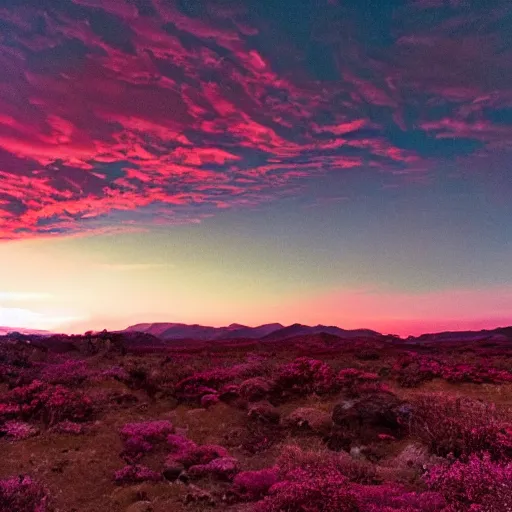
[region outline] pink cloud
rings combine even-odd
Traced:
[[[425,10],[444,9],[439,2],[413,2],[395,11],[390,32],[394,40],[390,47],[372,51],[358,33],[365,31],[351,16],[331,16],[344,6],[335,2],[319,13],[312,40],[333,54],[333,71],[340,79],[321,81],[309,67],[307,52],[272,19],[264,19],[246,4],[206,6],[206,16],[189,17],[172,3],[156,0],[148,2],[150,15],[141,15],[133,1],[76,0],[72,9],[44,2],[0,10],[13,44],[0,40],[0,161],[0,233],[13,238],[87,230],[84,218],[108,222],[118,211],[131,212],[130,222],[136,222],[138,211],[153,206],[185,209],[198,204],[213,209],[268,201],[300,188],[301,180],[340,170],[362,168],[403,177],[403,183],[425,181],[424,175],[442,159],[443,140],[468,140],[480,144],[478,155],[510,149],[510,125],[501,125],[486,117],[487,111],[512,105],[510,50],[501,51],[503,35],[492,25],[508,9],[505,1],[498,0],[491,10],[477,7],[464,14],[453,1],[453,15],[418,25]],[[407,139],[409,130],[423,133],[429,144],[442,148],[433,157],[425,153],[427,144]],[[261,42],[275,33],[281,35],[275,48]],[[33,19],[44,18],[44,30],[34,33]],[[445,107],[442,115],[435,113],[435,106]],[[413,124],[406,113],[415,112]],[[467,29],[477,22],[478,30]]]

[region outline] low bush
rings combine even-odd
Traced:
[[[425,477],[425,481],[431,489],[439,492],[443,495],[453,511],[503,512],[512,509],[512,463],[497,463],[492,461],[490,454],[484,453],[479,456],[472,454],[466,462],[456,461],[451,464],[444,464],[431,467]]]
[[[171,422],[164,420],[156,420],[136,423],[131,423],[124,425],[120,431],[120,436],[123,442],[123,448],[122,456],[129,462],[133,462],[138,460],[146,453],[152,450],[158,444],[162,444],[166,443],[169,435],[174,433],[174,427]]]
[[[305,357],[299,357],[293,362],[282,365],[277,369],[276,382],[277,389],[283,392],[289,392],[305,394],[311,393],[324,394],[330,393],[336,391],[336,381],[334,372],[330,366],[322,361]]]
[[[0,480],[0,511],[7,512],[47,512],[50,510],[48,497],[43,487],[38,484],[29,476],[18,476]]]
[[[457,398],[449,397],[441,393],[427,394],[417,397],[413,404],[414,411],[412,415],[410,426],[411,433],[422,441],[434,455],[445,457],[451,454],[457,458],[484,451],[489,452],[494,459],[501,459],[512,455],[512,430],[503,421],[494,405],[466,398]]]
[[[245,471],[240,473],[234,478],[232,490],[238,498],[242,500],[253,501],[261,499],[266,495],[268,491],[278,480],[278,472],[277,468],[267,468],[262,470],[252,471]]]
[[[6,422],[0,429],[1,433],[11,440],[22,440],[36,435],[40,432],[37,428],[25,422],[12,420]]]
[[[128,465],[114,473],[114,482],[119,485],[139,483],[149,481],[156,482],[162,480],[162,475],[144,466],[137,464],[133,465]]]

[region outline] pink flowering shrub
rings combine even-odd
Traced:
[[[298,468],[314,473],[328,468],[341,474],[348,481],[363,484],[373,484],[379,481],[374,466],[366,462],[353,459],[346,452],[336,453],[328,451],[319,451],[303,450],[297,446],[289,445],[283,449],[278,459],[277,466],[281,477]]]
[[[267,468],[262,470],[252,471],[245,471],[238,474],[234,479],[232,488],[232,492],[241,500],[254,501],[264,498],[268,491],[278,480],[278,472],[277,468]]]
[[[192,403],[196,403],[200,402],[203,396],[208,395],[217,394],[216,388],[210,387],[190,379],[187,379],[178,383],[175,389],[175,394],[180,402]]]
[[[188,475],[192,478],[202,478],[207,476],[222,480],[232,480],[239,470],[239,465],[238,460],[232,457],[219,457],[206,464],[193,465],[188,470]]]
[[[20,409],[20,407],[19,406],[14,404],[0,403],[0,422],[15,418],[19,413]]]
[[[267,498],[258,503],[256,510],[263,512],[307,512],[311,511],[340,512],[446,512],[445,501],[441,494],[434,492],[411,492],[402,487],[394,485],[378,485],[374,486],[349,484],[338,472],[326,470],[317,474],[310,474],[299,469],[284,480],[276,483],[269,489]]]
[[[146,453],[152,450],[157,444],[166,442],[168,435],[174,433],[174,427],[171,422],[164,420],[151,421],[125,424],[120,431],[120,436],[123,442],[124,449],[122,455],[128,462],[133,462],[139,459]]]
[[[197,465],[202,465],[207,464],[218,458],[229,457],[229,454],[227,450],[221,446],[215,445],[195,445],[197,446],[192,446],[172,456],[173,459],[183,464],[187,468]]]
[[[162,480],[162,475],[144,466],[137,464],[133,465],[128,465],[120,470],[116,471],[114,477],[115,483],[119,485],[126,484],[132,484],[150,481],[156,482]]]
[[[215,367],[211,369],[193,374],[189,379],[203,384],[209,386],[214,386],[238,379],[242,378],[256,376],[254,375],[260,372],[258,363],[243,363],[232,366],[224,367]]]
[[[464,363],[455,364],[451,364],[413,353],[410,353],[405,356],[398,359],[393,366],[393,372],[397,377],[398,383],[403,387],[417,387],[422,383],[437,378],[442,378],[450,382],[457,383],[465,382],[478,383],[492,383],[496,384],[512,382],[512,374],[509,370],[495,368],[481,363],[477,365]]]
[[[43,421],[48,425],[53,425],[58,422],[66,420],[81,421],[87,420],[92,415],[92,404],[91,400],[80,392],[70,390],[62,386],[58,385],[47,389],[40,394],[38,398],[42,405],[42,413]]]
[[[497,384],[509,382],[512,382],[512,373],[505,370],[501,370],[483,365],[456,364],[451,366],[445,366],[442,372],[442,377],[451,382],[469,382],[481,384],[482,383],[492,383]]]
[[[170,449],[170,453],[165,462],[164,476],[169,480],[173,481],[183,473],[185,469],[188,470],[187,477],[194,478],[201,478],[207,476],[213,477],[222,480],[231,480],[239,470],[238,461],[230,456],[227,450],[221,446],[215,445],[199,445],[181,435],[172,434],[167,437],[167,444]]]
[[[174,427],[170,421],[166,420],[157,420],[153,421],[149,421],[136,423],[129,423],[124,425],[119,433],[123,439],[134,437],[142,438],[148,441],[157,442],[166,440],[167,436],[174,432]]]
[[[7,512],[49,512],[48,497],[44,489],[39,485],[29,476],[18,476],[0,480],[0,511]]]
[[[67,360],[61,363],[46,365],[41,372],[41,380],[51,384],[59,384],[69,386],[74,386],[83,382],[93,375],[92,373],[84,361]]]
[[[9,392],[5,398],[12,405],[16,404],[18,408],[18,415],[23,418],[28,419],[40,419],[47,425],[53,425],[58,422],[63,420],[84,421],[90,418],[93,412],[91,400],[81,392],[72,390],[60,385],[55,386],[46,384],[40,381],[34,381],[32,384],[15,389]]]
[[[309,393],[326,394],[336,390],[335,386],[336,382],[332,368],[324,362],[306,357],[299,357],[293,362],[282,365],[277,369],[276,382],[277,388],[286,392]]]
[[[202,407],[204,408],[208,408],[218,403],[219,401],[219,396],[216,394],[206,394],[208,395],[203,395],[200,402]]]
[[[247,357],[247,361],[233,366],[229,368],[230,376],[230,380],[234,380],[245,379],[255,377],[264,373],[265,369],[265,359],[260,356],[254,355],[250,355]]]
[[[437,361],[426,356],[411,353],[398,359],[395,363],[392,369],[393,374],[396,375],[399,385],[408,388],[417,387],[424,382],[429,381],[437,377],[441,377],[443,369],[443,365]]]
[[[453,398],[440,394],[429,394],[418,397],[414,404],[414,410],[410,426],[411,433],[420,439],[426,445],[433,454],[445,457],[450,454],[456,457],[465,456],[487,450],[496,459],[512,456],[512,432],[509,425],[503,423],[494,405],[470,399]]]
[[[239,387],[239,393],[242,398],[249,401],[256,401],[261,400],[265,398],[271,393],[274,383],[268,380],[261,377],[253,377],[242,382]]]
[[[1,432],[8,438],[16,441],[26,439],[34,436],[38,434],[39,430],[35,427],[25,422],[12,420],[6,422],[0,429]]]
[[[40,393],[44,391],[47,387],[42,381],[35,380],[30,384],[14,388],[4,396],[4,400],[8,403],[18,405],[20,412],[23,407],[27,411],[28,411],[36,407],[39,403],[38,397]]]
[[[120,382],[126,383],[130,380],[130,376],[127,370],[120,366],[113,366],[100,373],[102,378],[107,379],[111,379],[116,380]]]
[[[1,363],[0,361],[0,383],[11,383],[16,382],[19,378],[21,372],[20,368],[13,367],[9,364]]]
[[[336,377],[337,384],[343,387],[347,387],[351,386],[355,382],[367,382],[377,381],[381,378],[375,373],[369,372],[354,368],[346,368],[339,371]]]
[[[491,457],[487,452],[480,456],[471,455],[467,462],[456,461],[452,464],[438,465],[431,467],[425,477],[425,481],[431,489],[439,492],[444,496],[451,507],[449,511],[500,512],[512,509],[512,463],[503,464],[492,462]]]
[[[83,433],[84,429],[83,425],[78,423],[67,420],[65,420],[54,425],[51,430],[60,434],[71,434],[78,435]]]
[[[446,504],[442,495],[436,491],[422,492],[412,492],[404,486],[393,484],[377,485],[378,479],[361,477],[364,473],[364,464],[350,460],[350,456],[321,452],[304,451],[297,447],[290,446],[285,448],[278,460],[276,468],[276,483],[270,486],[267,496],[257,504],[256,510],[263,512],[279,512],[283,511],[296,512],[322,511],[329,512],[347,511],[354,512],[443,512]],[[233,490],[236,491],[239,479],[243,473],[234,480]],[[359,464],[361,469],[354,470],[354,464]]]
[[[376,373],[368,372],[354,368],[341,369],[336,378],[337,387],[342,389],[348,394],[352,396],[358,396],[365,393],[369,393],[381,391],[385,391],[385,386],[380,381],[380,377]]]
[[[403,486],[395,484],[386,484],[373,486],[363,485],[352,485],[351,490],[358,497],[359,509],[362,512],[448,512],[446,509],[446,502],[442,494],[433,491],[427,492],[412,492]]]
[[[197,448],[197,444],[191,440],[181,435],[175,434],[171,434],[167,436],[166,441],[171,453],[174,454],[179,453],[183,453],[190,450]]]
[[[269,495],[255,508],[259,512],[306,512],[313,511],[334,512],[360,512],[357,497],[350,489],[345,478],[339,472],[328,470],[313,474],[300,469],[287,475],[286,479],[275,484],[269,489]]]
[[[261,370],[261,364],[259,360],[256,360],[224,368],[215,368],[211,370],[196,373],[183,379],[176,384],[175,391],[177,398],[183,401],[190,401],[195,402],[200,401],[201,397],[207,394],[216,394],[223,384],[236,380],[256,376]]]

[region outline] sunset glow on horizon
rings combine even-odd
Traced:
[[[103,329],[116,330],[141,322],[177,322],[217,326],[233,324],[258,325],[271,322],[336,325],[346,329],[365,328],[403,336],[450,330],[477,330],[512,325],[512,65],[512,8],[506,0],[496,0],[491,7],[477,0],[301,1],[77,0],[24,0],[0,9],[0,327],[40,329],[73,333]]]

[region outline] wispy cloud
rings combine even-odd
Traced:
[[[168,263],[100,263],[97,267],[104,270],[115,271],[140,271],[151,270],[161,268],[170,268],[174,267],[174,264]]]
[[[216,2],[190,10],[187,2],[119,2],[42,0],[0,10],[4,39],[0,43],[0,62],[4,75],[0,105],[0,239],[57,236],[94,232],[114,224],[136,227],[147,220],[144,210],[155,204],[164,212],[151,221],[172,224],[179,220],[198,222],[198,207],[213,211],[231,206],[241,207],[278,199],[303,180],[354,169],[368,169],[409,183],[442,166],[446,160],[512,150],[512,130],[510,44],[508,20],[511,10],[509,0],[494,0],[491,7],[481,1],[451,2],[451,8],[443,1],[365,2],[353,8],[341,2],[328,2],[319,10],[313,0],[300,0],[294,24],[290,24],[287,3],[239,1],[236,8]],[[45,24],[33,24],[40,17]]]
[[[0,291],[0,301],[43,301],[49,299],[53,297],[53,295],[49,293],[39,292],[22,292],[4,291]]]
[[[4,327],[42,329],[56,329],[61,325],[67,323],[82,320],[82,317],[51,312],[39,312],[22,308],[12,308],[0,307],[0,326]]]

